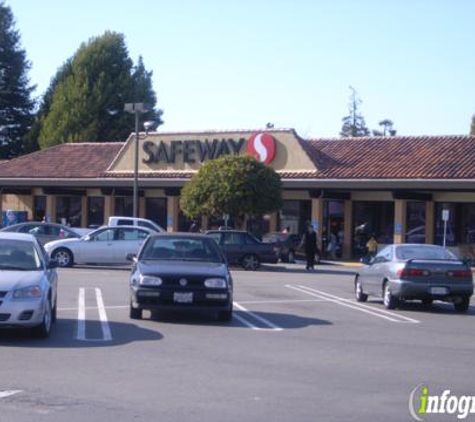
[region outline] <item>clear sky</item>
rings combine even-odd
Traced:
[[[75,52],[81,43],[108,30],[124,33],[131,58],[136,62],[139,55],[143,56],[146,68],[153,71],[153,82],[165,123],[159,131],[222,129],[257,129],[272,121],[277,128],[294,127],[302,137],[338,136],[342,117],[348,113],[349,85],[354,87],[363,101],[361,110],[370,129],[376,129],[379,121],[385,118],[392,119],[399,134],[414,135],[466,134],[469,130],[471,117],[475,112],[475,26],[475,0],[165,0],[4,0],[12,8],[28,59],[33,63],[29,78],[37,87],[36,95],[42,95],[58,67]]]

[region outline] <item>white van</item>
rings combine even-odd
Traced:
[[[130,226],[140,226],[148,228],[157,232],[165,232],[165,230],[154,222],[148,219],[140,218],[129,217],[119,216],[111,216],[108,221],[108,225],[111,226],[127,225]]]

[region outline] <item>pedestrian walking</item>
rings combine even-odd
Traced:
[[[305,252],[306,258],[306,270],[313,270],[315,263],[315,256],[318,251],[317,240],[317,236],[312,224],[310,222],[307,224],[307,228],[302,237],[301,243],[301,247],[303,247]]]

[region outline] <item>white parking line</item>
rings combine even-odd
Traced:
[[[236,302],[233,302],[234,307],[244,312],[267,327],[269,328],[262,328],[257,326],[250,321],[246,318],[245,318],[240,315],[234,314],[235,318],[245,325],[254,330],[265,331],[282,331],[282,328],[274,324],[270,321],[253,312]]]
[[[22,390],[2,390],[4,391],[0,391],[0,399],[8,397],[22,392]]]
[[[327,301],[374,316],[380,318],[393,322],[402,323],[420,323],[420,321],[387,311],[370,307],[359,303],[353,302],[347,299],[343,298],[301,285],[296,286],[290,285],[286,285],[286,287]]]
[[[77,334],[76,339],[80,341],[112,341],[112,336],[106,313],[102,295],[100,288],[94,288],[95,291],[97,306],[98,311],[101,324],[102,333],[103,337],[99,339],[86,339],[86,317],[85,294],[85,288],[79,288],[78,309],[78,319]]]
[[[241,301],[238,303],[243,304],[284,304],[290,303],[311,302],[323,302],[327,300],[323,299],[290,299],[288,300],[249,300]]]

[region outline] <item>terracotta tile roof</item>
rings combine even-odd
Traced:
[[[307,144],[305,149],[316,165],[319,171],[317,178],[330,178],[353,179],[360,178],[383,179],[470,179],[475,178],[475,136],[460,136],[411,136],[317,139],[303,142]]]
[[[278,171],[282,179],[471,179],[475,179],[475,136],[412,136],[315,139],[307,141],[299,139],[300,143],[315,166],[315,171]],[[0,163],[0,178],[130,178],[133,172],[107,172],[108,168],[125,144],[121,143],[78,143],[62,144],[54,147]],[[173,179],[188,179],[192,177],[193,171],[157,171],[140,173],[140,178]]]
[[[0,178],[93,178],[98,177],[102,173],[117,154],[124,144],[115,142],[113,143],[67,143],[19,157],[0,164]]]

